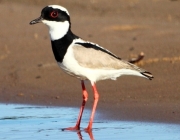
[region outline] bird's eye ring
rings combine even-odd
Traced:
[[[52,11],[50,15],[53,19],[54,18],[58,17],[58,12],[56,11]]]

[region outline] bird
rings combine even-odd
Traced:
[[[56,61],[58,65],[63,71],[72,76],[77,78],[81,81],[83,100],[75,126],[65,128],[65,130],[80,130],[80,125],[82,116],[84,109],[86,103],[88,98],[88,94],[85,87],[84,81],[89,80],[93,89],[94,101],[88,125],[85,129],[87,131],[92,131],[92,127],[96,110],[97,104],[99,99],[99,95],[98,91],[96,87],[96,82],[103,80],[109,79],[114,80],[119,77],[123,75],[132,75],[146,78],[150,80],[154,78],[152,74],[149,72],[129,62],[122,59],[110,51],[95,43],[87,41],[76,35],[71,31],[71,24],[70,15],[68,11],[65,7],[58,5],[48,5],[42,9],[41,13],[39,17],[31,21],[30,24],[31,25],[38,23],[43,23],[48,26],[51,43],[52,50]]]

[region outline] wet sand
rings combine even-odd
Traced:
[[[62,5],[68,9],[71,15],[72,31],[84,39],[94,42],[106,48],[125,60],[133,57],[140,53],[141,51],[145,53],[145,58],[138,65],[153,73],[155,78],[151,81],[137,77],[130,77],[126,76],[119,78],[115,81],[101,81],[96,84],[99,91],[100,95],[97,111],[103,113],[102,119],[108,119],[140,121],[166,122],[171,123],[180,123],[180,77],[179,73],[180,67],[180,38],[180,15],[179,0],[175,1],[153,0],[149,1],[139,0],[131,0],[118,2],[105,0],[91,0],[87,2],[83,2],[79,0],[75,1],[72,0],[59,2],[55,0],[48,2],[33,0],[29,2],[10,0],[9,1],[1,0],[0,7],[3,12],[0,16],[1,20],[0,26],[1,30],[0,35],[0,45],[1,49],[0,54],[0,84],[0,103],[7,103],[36,104],[51,106],[65,106],[80,107],[82,99],[80,81],[66,74],[60,70],[55,61],[51,48],[47,26],[39,24],[30,27],[29,22],[33,19],[37,18],[40,14],[41,9],[48,4],[58,4]],[[89,93],[89,99],[87,103],[87,108],[91,108],[93,101],[93,96],[90,84],[87,82],[87,89]]]

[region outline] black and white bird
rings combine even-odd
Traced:
[[[120,58],[106,49],[102,47],[97,44],[83,40],[72,32],[71,29],[70,15],[66,8],[58,5],[49,5],[42,9],[40,17],[30,22],[30,25],[42,22],[49,27],[49,31],[51,42],[53,52],[56,60],[59,66],[64,71],[68,74],[75,77],[80,78],[81,82],[83,94],[83,101],[80,110],[76,125],[73,127],[66,128],[66,130],[76,130],[80,129],[80,125],[81,119],[83,112],[88,96],[88,94],[85,88],[84,80],[88,80],[91,82],[94,93],[94,102],[90,119],[89,123],[86,129],[88,131],[92,130],[92,125],[97,104],[99,97],[99,95],[95,85],[96,82],[101,80],[110,79],[114,80],[118,77],[125,75],[131,75],[143,77],[151,80],[153,77],[151,73],[132,64]]]

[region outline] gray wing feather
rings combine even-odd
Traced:
[[[75,59],[76,59],[79,64],[80,65],[84,67],[98,69],[131,69],[139,71],[143,71],[143,70],[136,66],[126,61],[118,59],[102,51],[93,49],[94,48],[87,48],[80,45],[74,45],[73,47],[73,51]]]
[[[116,55],[110,55],[110,53],[113,54],[107,50],[108,52],[107,54],[106,51],[100,51],[104,48],[99,49],[99,50],[89,47],[88,48],[77,44],[73,46],[73,50],[74,56],[77,61],[79,64],[80,65],[84,67],[96,69],[116,70],[121,69],[129,69],[134,70],[139,72],[147,78],[151,80],[153,77],[153,75],[149,72],[145,71],[147,70],[142,69],[135,65],[130,63],[129,62],[118,58],[119,57],[113,57]],[[96,47],[98,47],[97,45]]]

